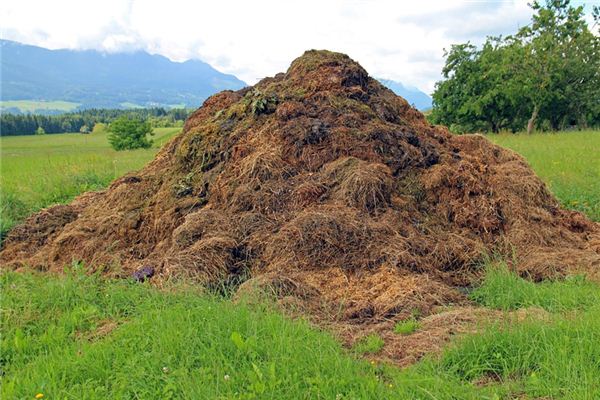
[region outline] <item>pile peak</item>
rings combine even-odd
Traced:
[[[266,288],[323,323],[343,325],[352,338],[370,327],[406,318],[417,309],[423,317],[434,312],[438,306],[469,303],[460,287],[472,285],[481,275],[479,264],[488,254],[504,255],[517,262],[513,267],[523,275],[538,279],[579,270],[597,274],[600,261],[600,228],[579,213],[564,210],[522,158],[513,152],[494,145],[479,135],[452,136],[445,128],[430,125],[420,113],[375,80],[357,63],[341,53],[310,50],[293,62],[288,71],[237,92],[225,91],[211,97],[187,119],[183,132],[166,145],[147,167],[116,180],[106,191],[83,194],[70,204],[52,207],[36,214],[10,232],[0,252],[0,264],[58,270],[76,258],[88,267],[126,276],[141,268],[153,268],[156,279],[183,274],[211,287],[240,285],[240,293]]]

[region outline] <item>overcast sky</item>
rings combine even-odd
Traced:
[[[528,23],[531,13],[526,0],[485,1],[429,0],[408,1],[366,0],[307,0],[287,1],[233,0],[191,1],[175,0],[161,1],[145,0],[57,1],[3,0],[0,4],[0,37],[49,48],[94,49],[110,52],[140,49],[178,61],[197,58],[207,62],[221,71],[233,74],[252,85],[260,78],[285,70],[291,61],[307,49],[329,49],[346,53],[363,65],[372,76],[396,80],[430,93],[439,77],[443,62],[443,48],[469,40],[479,44],[487,35],[508,34]]]

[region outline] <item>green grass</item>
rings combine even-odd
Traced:
[[[0,342],[2,375],[1,398],[32,398],[39,392],[47,398],[86,399],[126,398],[251,399],[377,399],[387,398],[444,399],[493,399],[492,393],[504,390],[496,388],[479,388],[454,376],[441,373],[433,367],[402,371],[356,359],[330,335],[313,328],[305,321],[287,319],[268,304],[236,304],[179,283],[172,283],[161,291],[151,286],[123,280],[117,281],[104,280],[96,276],[86,276],[75,269],[62,276],[27,273],[3,273],[0,277],[2,294],[2,337]]]
[[[482,285],[474,290],[470,295],[471,299],[487,307],[505,310],[511,310],[528,307],[539,307],[551,312],[559,312],[571,310],[585,310],[600,304],[600,289],[597,285],[587,280],[582,276],[572,276],[560,281],[546,281],[535,283],[521,278],[509,270],[504,263],[490,264]]]
[[[550,189],[566,208],[582,211],[595,221],[600,221],[600,131],[583,131],[581,132],[539,133],[531,135],[521,134],[515,135],[511,134],[487,135],[488,139],[502,146],[512,149],[524,156],[535,171],[548,185]]]
[[[384,347],[385,343],[383,339],[379,335],[375,334],[371,334],[366,336],[356,343],[354,347],[354,351],[359,354],[369,354],[369,353],[373,354],[378,352]]]
[[[576,399],[600,399],[600,286],[587,281],[581,277],[559,281],[549,281],[537,284],[521,279],[501,264],[490,267],[482,285],[472,293],[472,298],[483,305],[503,310],[531,307],[544,308],[552,313],[535,318],[535,314],[521,323],[500,323],[488,328],[481,334],[469,336],[447,351],[442,358],[441,365],[445,371],[463,380],[473,381],[484,380],[495,382],[511,382],[514,391],[527,394],[529,398]]]
[[[153,158],[159,147],[180,130],[180,128],[156,128],[154,137],[155,145],[150,149],[118,152],[110,148],[105,133],[96,133],[87,135],[70,133],[35,136],[0,137],[0,185],[2,189],[0,197],[0,232],[2,236],[13,226],[31,213],[49,205],[67,202],[82,192],[101,189],[107,186],[111,181],[129,171],[138,169]]]
[[[383,341],[380,336],[371,335],[361,342],[362,349],[345,350],[330,334],[316,329],[303,320],[291,320],[283,316],[269,303],[235,303],[181,282],[169,282],[161,289],[125,280],[107,280],[95,275],[85,275],[82,266],[75,265],[63,275],[3,272],[0,276],[2,302],[0,350],[1,398],[31,398],[41,392],[46,398],[87,399],[121,398],[322,399],[528,399],[546,397],[556,399],[594,399],[600,397],[600,382],[597,378],[600,365],[600,288],[590,283],[565,281],[548,282],[543,286],[533,285],[520,294],[521,279],[505,271],[500,277],[492,268],[477,297],[478,302],[502,309],[530,306],[544,307],[553,311],[543,318],[530,318],[520,322],[499,322],[480,333],[459,338],[438,358],[427,359],[405,370],[357,359],[354,354],[380,351]],[[554,288],[559,298],[549,305],[546,294]],[[509,296],[498,283],[507,284]]]
[[[0,107],[5,108],[18,108],[21,112],[28,113],[33,113],[42,110],[57,110],[66,112],[75,110],[81,103],[79,103],[64,101],[53,101],[31,100],[11,100],[9,101],[0,101]]]
[[[396,334],[403,335],[407,335],[413,333],[418,329],[420,325],[418,321],[414,318],[411,318],[406,320],[400,321],[394,325],[394,331]]]
[[[513,392],[527,394],[527,398],[580,399],[600,399],[600,381],[599,377],[600,353],[600,308],[597,304],[592,310],[567,317],[563,316],[555,317],[549,322],[532,320],[512,325],[500,325],[495,328],[489,328],[482,334],[469,337],[444,354],[441,364],[447,372],[463,380],[474,381],[485,379],[492,382],[505,381],[512,381]]]

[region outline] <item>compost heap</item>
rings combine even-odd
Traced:
[[[3,266],[60,270],[74,260],[82,260],[87,267],[125,276],[143,267],[157,271],[153,281],[172,275],[185,275],[210,286],[231,286],[246,279],[239,291],[258,286],[269,290],[320,320],[345,326],[342,332],[357,332],[364,327],[405,318],[417,312],[424,317],[434,314],[437,306],[468,303],[464,290],[482,275],[481,260],[492,255],[506,257],[521,275],[537,280],[573,272],[597,273],[600,268],[600,227],[577,212],[564,210],[519,154],[494,145],[480,135],[452,136],[446,128],[429,124],[422,114],[377,81],[346,55],[325,51],[309,51],[292,63],[288,71],[239,91],[225,91],[211,97],[188,118],[182,133],[169,142],[146,168],[116,180],[106,191],[83,194],[70,204],[54,206],[37,213],[8,233],[0,257]]]

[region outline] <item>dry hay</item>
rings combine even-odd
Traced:
[[[217,285],[250,277],[240,291],[269,287],[276,296],[312,316],[314,320],[357,336],[383,324],[401,320],[416,309],[423,317],[433,316],[437,307],[468,304],[461,287],[471,286],[481,275],[480,260],[491,252],[516,260],[515,269],[524,276],[538,280],[575,271],[598,276],[600,257],[600,228],[579,213],[564,210],[519,154],[494,145],[480,135],[452,136],[445,127],[430,125],[420,113],[368,75],[364,69],[345,55],[326,51],[309,51],[293,62],[288,71],[237,92],[226,91],[210,97],[186,122],[183,132],[167,144],[146,168],[116,180],[106,191],[79,196],[73,203],[42,210],[11,231],[1,247],[0,262],[4,267],[20,268],[27,266],[59,271],[74,259],[83,261],[93,270],[101,267],[109,273],[127,275],[144,266],[157,272],[155,279],[184,274],[206,284]],[[393,342],[383,350],[387,357],[401,361],[415,356],[403,354],[406,344]]]

